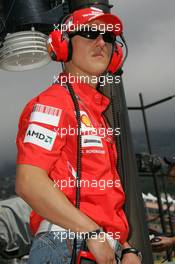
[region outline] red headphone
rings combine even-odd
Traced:
[[[70,60],[72,56],[72,44],[69,37],[67,32],[65,31],[62,32],[61,30],[55,30],[50,33],[47,43],[47,46],[49,54],[52,60],[60,62],[66,62]],[[107,72],[114,73],[119,69],[122,64],[123,53],[122,48],[120,45],[116,44],[113,50],[113,55],[112,55],[110,63],[108,67]]]

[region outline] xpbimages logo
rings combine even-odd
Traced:
[[[114,32],[112,31],[120,32],[121,30],[121,24],[118,24],[120,23],[114,25],[109,23],[108,24],[104,23],[97,24],[93,23],[91,25],[87,24],[73,24],[73,22],[71,18],[66,22],[68,23],[60,24],[54,24],[53,26],[53,30],[61,30],[61,32],[69,32],[69,33],[77,31],[85,31],[89,30],[94,31],[94,32],[99,30],[102,34],[105,34],[106,31]]]
[[[59,240],[62,242],[65,240],[70,239],[70,240],[75,239],[75,236],[78,239],[85,239],[85,237],[89,238],[89,233],[87,232],[72,232],[69,228],[67,231],[53,232],[54,238],[54,240],[58,239]],[[98,239],[99,242],[105,242],[107,240],[111,245],[112,241],[110,243],[110,239],[111,241],[115,236],[115,240],[120,240],[121,235],[119,231],[114,233],[112,232],[103,232],[103,231],[99,233],[101,234],[93,233],[95,234],[91,235],[91,239]]]
[[[48,150],[51,150],[53,146],[56,137],[56,133],[50,130],[40,126],[34,124],[30,124],[26,132],[26,134],[24,140],[25,143],[29,142],[44,148]]]
[[[108,73],[105,75],[98,76],[92,75],[91,78],[89,76],[79,75],[79,73],[74,74],[76,75],[71,75],[69,72],[67,75],[63,75],[57,76],[54,75],[54,83],[61,83],[59,84],[63,86],[67,83],[73,84],[76,83],[88,83],[93,85],[94,84],[100,84],[100,86],[104,86],[108,84],[119,84],[121,81],[121,79],[119,75],[111,75]]]

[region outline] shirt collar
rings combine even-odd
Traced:
[[[86,83],[81,82],[81,83],[76,82],[76,80],[76,78],[72,78],[73,81],[75,79],[75,81],[70,82],[72,83],[71,84],[75,93],[86,106],[93,110],[96,114],[100,114],[105,111],[108,106],[110,102],[109,98],[105,96],[90,85]],[[68,77],[67,79],[68,81],[71,75],[68,73],[60,73],[59,77],[59,81],[63,77],[65,82],[66,78],[67,77]],[[63,85],[63,82],[62,83]]]

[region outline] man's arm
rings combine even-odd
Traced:
[[[46,171],[37,167],[29,165],[17,165],[16,188],[16,193],[21,197],[40,215],[55,224],[61,226],[74,232],[86,232],[94,230],[100,227],[92,220],[75,207],[67,198],[62,191],[55,187],[53,182],[48,176]]]
[[[69,229],[74,232],[86,232],[95,230],[99,227],[94,221],[84,214],[71,203],[64,194],[64,193],[57,188],[54,188],[54,184],[47,175],[46,171],[37,167],[29,165],[17,165],[16,188],[16,193],[22,198],[40,215],[46,219],[57,225],[61,226],[66,229]],[[95,257],[98,263],[103,264],[115,264],[115,257],[114,252],[106,240],[102,242],[99,237],[96,239],[88,239],[87,244],[89,249]]]

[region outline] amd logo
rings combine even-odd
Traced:
[[[28,130],[27,135],[27,136],[36,137],[36,138],[41,140],[45,142],[46,143],[52,144],[53,138],[47,135],[41,134],[43,133],[36,132],[33,130]]]

